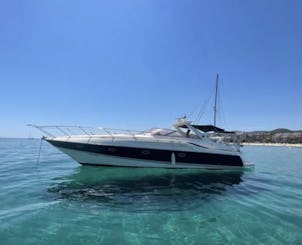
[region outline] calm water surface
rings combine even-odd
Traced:
[[[122,168],[82,167],[51,146],[43,142],[40,163],[37,162],[40,140],[0,139],[0,245],[40,244],[90,244],[219,244],[302,244],[302,148],[245,146],[242,150],[245,157],[256,164],[254,171],[242,172],[215,172],[207,173],[197,170],[131,169]]]

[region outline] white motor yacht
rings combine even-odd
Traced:
[[[216,127],[216,121],[218,90],[218,73],[216,79],[214,114],[214,125],[194,125],[185,117],[177,119],[173,129],[155,128],[141,132],[128,130],[112,130],[104,128],[96,128],[76,126],[69,127],[65,126],[40,126],[32,125],[44,133],[43,139],[53,145],[76,161],[83,165],[133,167],[164,168],[192,168],[215,169],[239,169],[254,166],[244,162],[240,150],[240,144],[232,144],[224,142],[222,135],[226,133],[232,133]],[[53,128],[59,133],[59,135],[52,133]],[[211,131],[215,133],[210,134]]]
[[[56,126],[41,126],[31,125],[43,132],[45,140],[63,152],[82,165],[107,166],[132,167],[163,168],[193,168],[216,169],[241,169],[250,166],[243,161],[240,151],[240,146],[235,144],[228,144],[221,141],[212,139],[207,132],[211,130],[211,126],[194,125],[184,117],[177,120],[174,125],[174,129],[156,128],[140,132],[136,132],[128,130],[120,131],[103,128],[99,128]],[[55,129],[62,135],[56,136],[50,129]],[[212,126],[215,130],[219,129],[221,134],[222,129]],[[79,133],[72,133],[76,128]]]

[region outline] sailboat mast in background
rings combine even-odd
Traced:
[[[218,86],[219,74],[217,74],[216,78],[216,82],[215,97],[215,102],[213,110],[214,108],[214,127],[216,127],[216,122],[217,106],[217,102]]]

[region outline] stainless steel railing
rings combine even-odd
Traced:
[[[97,127],[77,126],[62,126],[58,125],[44,126],[30,124],[27,126],[30,126],[35,128],[42,132],[43,135],[46,136],[53,138],[54,137],[67,136],[65,137],[78,136],[87,136],[91,138],[92,137],[109,136],[113,138],[114,138],[118,135],[128,135],[134,138],[137,134],[144,135],[144,131],[125,130],[121,129],[114,129]]]
[[[88,142],[94,138],[110,137],[114,141],[116,137],[125,136],[129,136],[136,140],[137,140],[137,137],[140,137],[140,140],[144,140],[144,136],[151,135],[146,131],[137,131],[133,130],[115,129],[98,127],[78,126],[62,126],[58,125],[44,126],[30,124],[27,125],[35,128],[42,132],[43,135],[51,138],[60,137],[66,137],[66,139],[77,136],[79,137],[83,136],[88,137]],[[164,138],[172,143],[187,143],[182,138],[188,139],[190,138],[182,137],[163,136]],[[148,141],[152,140],[153,141],[159,142],[159,139],[157,137],[153,138],[153,137],[149,138],[148,136]],[[210,137],[206,134],[208,139]]]

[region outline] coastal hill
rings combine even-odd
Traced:
[[[252,143],[286,143],[295,144],[302,143],[302,130],[295,130],[295,131],[284,128],[279,128],[269,131],[262,131],[242,132],[238,132],[237,136],[238,135],[240,136],[241,142]]]

